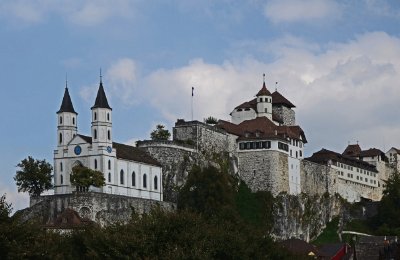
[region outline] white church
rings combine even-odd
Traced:
[[[107,99],[103,86],[102,80],[100,80],[97,96],[94,104],[91,108],[92,119],[91,126],[91,136],[79,135],[77,129],[78,122],[77,118],[78,114],[75,111],[69,93],[68,88],[66,87],[61,106],[57,114],[57,148],[54,152],[54,190],[55,194],[66,194],[71,193],[77,189],[70,182],[70,175],[74,166],[81,165],[102,172],[105,178],[105,186],[99,188],[91,187],[90,190],[98,192],[163,201],[162,182],[162,171],[160,163],[145,152],[138,148],[120,143],[113,142],[112,129],[112,109],[109,105]]]

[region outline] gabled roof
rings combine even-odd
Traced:
[[[400,149],[398,149],[394,147],[391,148],[391,150],[390,148],[388,152],[393,149],[393,151],[394,149],[396,153],[399,154],[400,154]]]
[[[59,113],[65,112],[69,112],[77,114],[74,109],[69,93],[68,89],[66,86],[65,90],[61,106],[60,107],[59,111],[57,111],[57,115]]]
[[[344,163],[344,164],[360,168],[365,169],[369,171],[377,172],[377,170],[375,166],[367,162],[348,156],[328,150],[323,148],[320,151],[313,153],[312,157],[306,158],[306,160],[321,164],[327,164],[328,161]]]
[[[95,103],[91,109],[98,108],[106,108],[111,109],[111,108],[108,103],[107,99],[103,86],[102,81],[100,81],[100,83],[97,95],[95,102]]]
[[[223,129],[229,133],[239,136],[239,140],[256,139],[279,139],[286,140],[288,137],[293,139],[300,140],[301,139],[304,143],[308,143],[304,133],[304,131],[298,126],[277,126],[270,120],[266,117],[257,117],[257,118],[249,120],[244,121],[239,124],[235,124],[223,120],[219,120],[217,127]]]
[[[235,109],[239,109],[239,108],[243,109],[250,108],[255,109],[253,110],[257,111],[257,102],[256,98],[252,99],[251,101],[245,102],[236,107],[235,108]]]
[[[260,91],[256,94],[257,98],[259,96],[271,96],[271,93],[267,90],[265,82],[264,82],[262,87]]]
[[[273,92],[271,96],[272,96],[272,104],[275,105],[281,105],[285,106],[289,108],[294,108],[295,106],[287,99],[281,94],[277,91]]]
[[[381,156],[379,155],[384,156],[385,156],[383,152],[380,150],[376,148],[369,148],[371,149],[361,151],[360,155],[359,155],[361,158],[366,157]]]
[[[362,151],[360,146],[357,144],[350,145],[350,143],[346,148],[342,154],[348,156],[354,157],[358,157],[360,155],[361,151]]]
[[[161,164],[155,159],[146,152],[140,148],[115,142],[113,142],[112,145],[116,150],[116,155],[118,159],[122,159],[132,161],[140,162],[161,167]],[[78,134],[79,138],[80,137],[88,143],[92,144],[92,137],[87,136]]]

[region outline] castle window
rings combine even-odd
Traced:
[[[302,156],[302,151],[299,151],[299,154],[301,158]]]
[[[268,109],[266,107],[265,109],[265,113],[268,113]]]
[[[64,163],[60,162],[60,170],[62,173],[63,169],[63,164]]]
[[[60,184],[63,184],[63,175],[60,175]]]
[[[296,158],[298,158],[298,151],[296,151]]]
[[[62,144],[62,133],[60,133],[59,136],[59,143]]]
[[[250,111],[250,108],[245,108],[245,111]]]
[[[107,121],[110,121],[110,117],[108,112],[107,115]]]
[[[292,156],[292,150],[290,150],[290,156]]]
[[[156,175],[154,178],[154,189],[157,190],[158,188],[158,179]]]
[[[289,148],[287,144],[280,142],[278,142],[278,149],[286,151],[289,151]]]
[[[97,159],[94,159],[94,168],[97,169]]]
[[[145,173],[143,176],[143,188],[147,188],[147,176]]]
[[[108,169],[111,170],[111,162],[112,161],[108,160]]]
[[[241,150],[245,149],[245,143],[239,143],[239,149]]]
[[[108,141],[109,140],[111,139],[111,134],[109,129],[107,132]]]
[[[94,120],[97,120],[97,114],[98,113],[94,112]]]
[[[108,181],[110,184],[111,180],[111,173],[108,173]]]
[[[124,172],[122,169],[120,172],[120,184],[124,184]]]
[[[132,173],[132,177],[131,175],[132,179],[132,186],[136,186],[136,175],[134,171]]]
[[[60,115],[59,122],[61,125],[62,123],[62,117]]]
[[[239,112],[243,110],[239,108],[238,110],[237,108],[237,112]]]
[[[94,129],[94,139],[97,139],[97,131],[98,130]]]

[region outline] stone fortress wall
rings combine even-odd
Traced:
[[[307,194],[311,196],[316,195],[322,195],[327,193],[332,195],[338,192],[338,178],[336,170],[330,167],[305,160],[302,160],[300,166],[300,174],[301,186],[302,192]]]
[[[295,111],[292,109],[288,108],[284,106],[273,106],[273,113],[277,118],[283,122],[283,125],[290,126],[296,125],[295,124]]]

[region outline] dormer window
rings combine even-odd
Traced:
[[[240,108],[236,110],[238,111],[236,112],[239,112],[243,110]]]
[[[250,111],[250,108],[246,108],[245,111]]]

